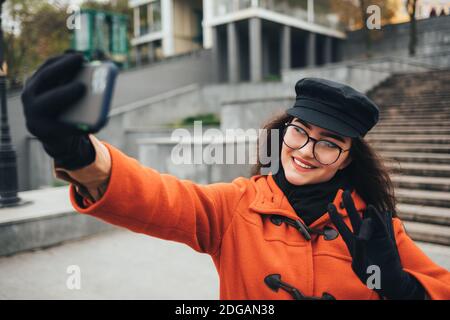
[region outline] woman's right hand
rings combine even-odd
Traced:
[[[57,120],[59,116],[83,97],[86,92],[85,84],[74,80],[76,76],[82,69],[84,59],[81,54],[71,53],[54,57],[47,60],[26,83],[21,96],[26,120],[26,126],[29,132],[38,138],[42,143],[46,152],[55,160],[55,165],[70,170],[80,169],[92,163],[95,159],[95,150],[90,141],[86,132]]]
[[[54,173],[57,178],[71,183],[75,185],[75,190],[83,197],[90,200],[91,203],[98,201],[106,191],[110,180],[112,166],[111,157],[107,147],[93,135],[89,135],[90,140],[95,149],[96,157],[95,161],[91,164],[78,170],[68,170],[58,167],[54,167]]]

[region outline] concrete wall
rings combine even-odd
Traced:
[[[162,93],[195,83],[202,84],[207,84],[212,82],[213,76],[211,65],[212,63],[211,50],[201,50],[188,54],[169,58],[165,60],[143,67],[128,70],[120,74],[117,81],[113,100],[113,108],[154,96],[158,94]]]
[[[28,150],[29,158],[34,160],[27,163],[29,164],[28,171],[30,173],[29,178],[30,189],[37,189],[45,187],[51,187],[55,186],[55,182],[56,180],[52,173],[52,159],[47,154],[44,150],[41,143],[37,138],[33,137],[27,138]],[[59,180],[62,184],[64,181]]]
[[[166,138],[171,136],[175,128],[159,127],[150,127],[148,128],[133,128],[125,130],[125,147],[121,150],[127,153],[130,157],[139,158],[139,141],[147,139],[160,138]],[[210,126],[202,126],[203,132],[210,129],[218,127]],[[192,135],[194,132],[194,127],[185,127],[184,129],[188,130]]]
[[[450,66],[449,54],[450,50],[450,16],[445,16],[428,19],[420,20],[417,21],[418,42],[417,49],[417,56],[421,61],[425,62],[422,57],[435,65]],[[410,23],[403,23],[401,24],[385,26],[380,30],[374,33],[375,38],[372,45],[372,51],[375,56],[387,55],[399,57],[408,55],[409,35]],[[363,32],[358,31],[348,33],[348,38],[346,44],[342,47],[344,60],[348,60],[360,58],[365,55],[366,50]],[[446,55],[446,58],[441,58]]]
[[[283,72],[283,82],[290,85],[294,85],[299,80],[305,77],[316,77],[328,79],[349,85],[362,92],[368,91],[394,73],[431,71],[435,69],[435,67],[419,61],[405,57],[401,58],[396,58],[387,56],[378,58],[353,60],[353,61],[335,63],[316,68],[308,68],[293,70],[287,70]]]
[[[112,226],[90,216],[75,213],[69,199],[69,189],[66,187],[52,188],[22,192],[18,195],[28,203],[24,206],[2,209],[0,217],[0,256],[10,255],[18,252],[51,246],[65,241],[77,239],[99,233],[103,231],[112,230]]]
[[[241,128],[245,130],[250,129],[256,129],[260,128],[270,119],[274,116],[284,112],[288,108],[292,106],[295,101],[294,97],[285,96],[287,97],[282,97],[270,99],[259,99],[261,98],[245,101],[240,101],[230,102],[224,105],[221,110],[221,130],[232,129],[236,129]]]
[[[220,114],[222,106],[227,104],[228,101],[236,101],[256,99],[270,99],[278,97],[287,97],[292,96],[294,90],[293,86],[282,83],[264,83],[260,84],[244,83],[245,84],[225,85],[216,85],[202,86],[192,85],[181,88],[138,102],[129,104],[116,109],[111,112],[107,126],[98,134],[100,138],[112,143],[127,152],[127,146],[130,145],[125,134],[128,130],[140,130],[147,131],[152,127],[159,127],[169,123],[173,123],[186,117],[197,115],[203,113],[213,113]]]
[[[8,97],[7,102],[8,106],[9,126],[13,144],[17,154],[17,162],[19,191],[25,190],[29,190],[30,182],[30,175],[29,171],[30,161],[36,162],[40,159],[30,159],[28,148],[28,137],[30,136],[27,130],[26,130],[22,104],[18,93]]]
[[[138,141],[139,152],[138,159],[141,164],[153,168],[159,172],[174,175],[181,179],[187,179],[202,184],[206,184],[218,182],[230,182],[234,179],[241,176],[250,177],[250,171],[253,163],[255,163],[255,154],[256,146],[255,142],[243,141],[226,142],[222,143],[213,143],[206,139],[192,143],[188,142],[183,146],[191,151],[192,159],[191,163],[187,163],[179,164],[173,161],[172,154],[175,147],[183,145],[173,141],[169,138],[153,138],[151,139],[142,139]],[[208,156],[213,148],[221,148],[223,151],[223,161],[218,163],[211,160]],[[228,152],[234,155],[235,161],[227,164],[225,158]],[[203,160],[199,164],[193,160],[195,151],[198,150],[199,158]],[[240,156],[246,155],[239,164],[237,161],[237,156],[238,152]]]
[[[337,65],[329,66],[321,68],[309,68],[297,70],[290,70],[283,73],[283,81],[291,84],[295,84],[299,80],[305,77],[314,77],[323,78],[347,84],[362,92],[365,92],[372,87],[388,77],[390,76],[390,72],[384,71],[374,71],[365,69],[353,68],[351,66],[339,64]]]

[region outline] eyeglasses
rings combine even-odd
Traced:
[[[324,165],[330,165],[336,162],[339,158],[341,154],[350,150],[350,149],[345,150],[340,147],[336,144],[330,141],[324,140],[318,140],[310,137],[306,131],[300,127],[291,123],[285,123],[285,127],[283,133],[283,141],[289,148],[294,149],[301,149],[306,146],[311,139],[313,142],[313,154],[315,159],[320,163]]]

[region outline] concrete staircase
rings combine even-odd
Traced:
[[[388,166],[393,169],[392,179],[395,185],[395,190],[398,203],[397,209],[399,215],[405,223],[405,227],[409,235],[415,240],[446,245],[450,245],[450,70],[445,70],[393,75],[369,92],[369,96],[381,107],[381,115],[379,124],[368,134],[367,138],[388,162]]]

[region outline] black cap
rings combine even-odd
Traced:
[[[314,125],[318,126],[346,137],[364,137],[367,132],[378,122],[379,116],[379,109],[377,105],[365,95],[346,85],[332,81],[318,78],[303,78],[297,82],[295,87],[296,95],[296,101],[293,107],[287,110],[288,114],[294,116]]]

